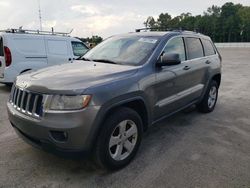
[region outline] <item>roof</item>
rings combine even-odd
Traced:
[[[155,37],[159,38],[165,36],[169,34],[183,35],[198,36],[196,37],[208,38],[208,36],[204,35],[203,34],[191,31],[174,30],[172,31],[148,31],[138,32],[134,32],[118,35],[119,36],[133,36],[150,37]]]
[[[153,31],[151,32],[134,32],[126,33],[118,35],[114,35],[117,36],[121,36],[121,37],[125,36],[123,37],[128,36],[137,36],[141,37],[139,36],[144,37],[155,37],[159,38],[166,35],[167,34],[171,32],[161,32]]]

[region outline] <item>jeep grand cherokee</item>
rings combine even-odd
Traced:
[[[28,142],[37,147],[65,153],[72,152],[90,151],[95,157],[97,162],[108,169],[118,169],[128,164],[134,157],[139,147],[143,131],[147,131],[147,127],[183,109],[195,104],[199,111],[206,113],[212,112],[216,104],[221,78],[221,57],[210,38],[201,34],[187,31],[171,31],[167,32],[138,32],[115,36],[109,38],[91,50],[75,63],[56,66],[19,76],[14,83],[8,104],[9,119],[18,134]]]

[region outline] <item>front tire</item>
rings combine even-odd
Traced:
[[[107,169],[112,170],[116,170],[121,168],[129,164],[136,154],[138,150],[141,140],[142,132],[142,122],[141,117],[133,109],[123,107],[118,109],[108,116],[99,135],[97,142],[95,153],[96,162],[101,166]]]
[[[197,106],[197,108],[200,112],[205,113],[209,113],[213,111],[216,105],[217,100],[218,96],[218,85],[216,81],[212,80],[209,85],[205,94],[202,100]]]

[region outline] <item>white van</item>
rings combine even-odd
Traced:
[[[13,83],[16,77],[24,72],[36,70],[49,66],[66,63],[72,63],[74,59],[75,59],[83,55],[87,52],[88,48],[84,43],[77,39],[69,36],[65,33],[45,32],[41,32],[29,30],[24,30],[12,29],[10,30],[0,31],[0,83],[10,84]]]

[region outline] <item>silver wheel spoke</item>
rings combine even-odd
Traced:
[[[136,124],[131,120],[125,120],[121,122],[114,128],[113,134],[112,132],[109,142],[109,152],[111,156],[113,159],[118,161],[126,159],[131,153],[135,147],[137,140],[137,136],[138,132]]]
[[[121,141],[119,137],[120,136],[111,136],[110,142],[109,143],[109,147],[111,147],[115,145],[119,145],[117,144]]]
[[[216,96],[211,96],[211,99],[214,99],[212,100],[216,99]]]
[[[126,119],[124,122],[123,120],[120,124],[119,122],[119,132],[120,134],[124,134],[126,131],[126,126],[128,121]]]
[[[123,147],[123,145],[121,144],[116,146],[118,147],[117,148],[115,154],[114,153],[113,157],[115,160],[120,160],[121,158]]]
[[[210,107],[211,103],[211,98],[209,98],[208,100],[208,104]]]
[[[124,146],[127,150],[129,153],[133,150],[134,146],[135,145],[128,140],[126,140],[124,144]]]
[[[126,137],[129,138],[137,133],[137,129],[135,125],[132,125],[126,132]]]
[[[208,105],[209,108],[212,108],[215,104],[217,96],[217,88],[213,86],[210,90],[209,92]]]

